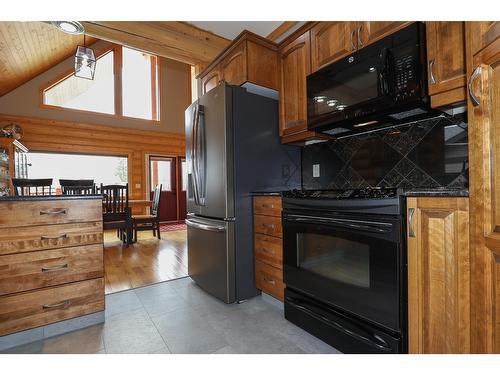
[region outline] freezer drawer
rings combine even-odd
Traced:
[[[232,303],[236,301],[235,292],[234,245],[234,222],[210,219],[193,216],[189,216],[186,220],[187,228],[188,254],[188,274],[202,289],[226,303]]]

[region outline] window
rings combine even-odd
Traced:
[[[28,174],[29,178],[53,178],[53,182],[52,187],[56,189],[56,193],[60,193],[60,188],[59,179],[93,179],[97,185],[104,184],[127,184],[128,178],[127,157],[121,156],[111,156],[76,154],[54,153],[30,152],[28,155]]]
[[[195,102],[198,98],[198,81],[196,78],[196,70],[195,66],[191,66],[191,92],[192,102]]]
[[[182,182],[181,186],[182,190],[182,191],[186,191],[187,189],[188,171],[187,173],[187,163],[185,159],[182,159],[181,164]]]
[[[173,159],[165,157],[156,157],[150,156],[150,186],[152,191],[157,185],[162,184],[162,191],[172,191],[172,180],[174,169]]]
[[[43,101],[44,105],[136,118],[155,121],[159,121],[159,66],[157,57],[126,47],[117,46],[106,52],[97,58],[96,69],[94,80],[88,80],[76,77],[71,72],[60,80],[43,90]]]

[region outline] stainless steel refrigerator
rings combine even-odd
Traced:
[[[201,97],[186,110],[186,158],[188,171],[187,214],[188,275],[204,290],[227,303],[245,300],[260,293],[255,287],[254,272],[252,214],[252,200],[249,192],[264,190],[280,190],[300,187],[301,182],[300,159],[300,147],[281,145],[278,130],[278,104],[276,100],[248,92],[245,88],[222,83]]]

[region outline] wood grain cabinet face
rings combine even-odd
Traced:
[[[385,37],[406,26],[410,24],[410,22],[396,21],[361,21],[356,23],[356,27],[357,49],[360,49]]]
[[[477,353],[500,353],[500,172],[500,32],[496,39],[473,56],[468,72],[472,90],[468,97],[469,131],[469,158],[471,165],[470,174],[471,220],[472,274],[471,300],[472,304],[472,352]],[[471,37],[481,26],[482,22],[473,22],[466,27],[471,27]]]
[[[475,54],[485,47],[487,46],[497,39],[500,35],[500,21],[482,21],[480,22],[465,22],[470,25],[471,31],[471,42],[470,49],[473,55]]]
[[[353,52],[358,48],[357,29],[357,23],[353,21],[337,21],[333,22],[320,22],[311,29],[311,45],[312,67],[313,72],[330,63]]]
[[[465,22],[436,22],[430,21],[426,23],[428,71],[428,86],[432,107],[438,107],[451,104],[465,100],[466,67],[465,60]]]
[[[308,31],[286,46],[280,52],[281,75],[280,84],[280,133],[282,136],[300,132],[307,131],[307,104],[306,77],[311,71],[310,34]]]
[[[237,85],[241,85],[247,81],[247,55],[246,42],[242,42],[227,56],[221,61],[220,65],[220,69],[222,73],[222,79],[226,81],[228,84]]]
[[[206,75],[205,76],[201,78],[202,94],[204,94],[217,86],[221,80],[221,75],[218,67],[216,67]]]
[[[456,354],[470,352],[470,274],[468,198],[408,198],[408,285],[409,349],[410,353],[436,354],[441,353]]]

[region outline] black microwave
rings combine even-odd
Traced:
[[[424,118],[433,114],[429,104],[429,98],[427,93],[425,31],[425,25],[419,21],[408,26],[315,72],[307,77],[307,116],[309,129],[335,136],[342,136],[371,130]]]

